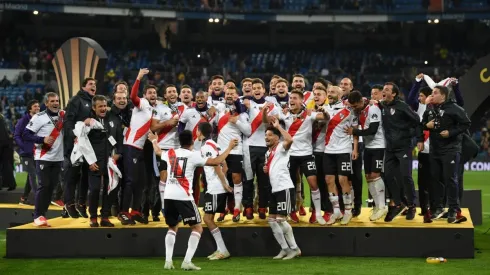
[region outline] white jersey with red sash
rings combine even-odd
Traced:
[[[352,109],[344,106],[341,101],[336,103],[328,106],[326,109],[330,116],[330,120],[327,125],[327,129],[325,139],[325,149],[324,153],[335,154],[352,153],[352,146],[351,137],[343,131],[347,127],[358,127],[357,118],[354,113]]]
[[[269,148],[265,156],[266,166],[268,170],[268,174],[270,179],[270,183],[272,188],[272,193],[277,192],[295,187],[291,179],[289,169],[289,152],[283,147],[283,143],[279,142],[277,146],[273,148]]]
[[[229,108],[224,104],[221,103],[216,106],[217,110],[217,114],[213,120],[212,124],[217,125],[218,136],[217,140],[218,144],[221,148],[226,148],[232,139],[238,139],[238,145],[229,153],[235,155],[242,155],[243,151],[242,146],[243,146],[242,137],[244,135],[248,136],[251,132],[251,127],[249,122],[249,118],[248,114],[244,112],[240,114],[236,113],[233,108]],[[230,116],[238,116],[238,119],[236,123],[229,122]]]
[[[291,156],[307,156],[312,155],[313,151],[312,141],[313,123],[315,121],[317,114],[316,112],[312,112],[308,115],[307,111],[303,110],[297,116],[289,112],[285,115],[284,120],[286,129],[293,139],[293,143],[290,148],[289,152]]]
[[[248,112],[250,118],[251,124],[251,134],[248,140],[249,145],[252,146],[262,147],[266,147],[265,140],[265,130],[267,127],[263,122],[262,117],[263,119],[263,112],[262,107],[266,103],[262,104],[257,103],[250,99],[250,106]],[[270,107],[268,115],[271,116],[275,116],[280,114],[279,109],[275,104]],[[272,100],[268,102],[274,103]]]
[[[142,150],[147,138],[150,129],[152,118],[156,112],[154,108],[150,104],[148,100],[144,98],[139,98],[139,106],[134,106],[130,123],[130,126],[126,132],[124,140],[124,145],[129,145]]]
[[[311,103],[310,102],[314,100],[313,92],[311,91],[305,91],[303,94],[303,103],[305,106],[309,106],[307,105]]]
[[[202,122],[210,122],[214,119],[215,113],[213,116],[209,116],[207,112],[207,110],[202,112],[199,111],[195,108],[186,108],[180,117],[179,122],[186,124],[184,130],[188,130],[192,131],[194,143],[197,139],[197,133],[198,125]]]
[[[223,186],[215,170],[215,167],[211,166],[204,166],[204,174],[206,178],[207,187],[206,189],[206,193],[211,194],[218,194],[227,193]],[[204,142],[201,147],[200,151],[203,158],[215,158],[219,156],[221,150],[218,144],[210,139]]]
[[[192,195],[193,191],[192,186],[195,168],[204,166],[207,160],[206,156],[203,158],[200,151],[192,151],[182,148],[177,149],[170,149],[166,152],[162,152],[161,159],[167,162],[168,168],[168,174],[164,196],[164,199],[178,200],[183,201],[193,201],[194,199]]]
[[[63,134],[62,130],[63,126],[64,111],[59,111],[58,116],[50,116],[45,110],[33,116],[30,121],[26,128],[34,133],[38,136],[43,137],[49,136],[53,138],[54,142],[50,145],[44,144],[35,144],[34,158],[35,160],[50,161],[55,162],[64,160],[63,151]]]
[[[163,122],[167,121],[175,117],[180,118],[187,106],[179,102],[175,104],[170,106],[166,104],[160,104],[156,106],[156,114],[153,119]],[[161,130],[158,134],[158,144],[161,149],[167,150],[171,148],[176,149],[180,147],[179,141],[177,137],[177,131],[178,125],[172,127],[166,127]]]
[[[313,123],[313,132],[312,136],[313,152],[316,153],[324,153],[325,148],[325,144],[326,128],[328,121],[317,121]],[[329,105],[328,104],[324,104],[325,108]],[[319,107],[322,108],[324,107]]]
[[[372,105],[367,105],[361,113],[359,117],[359,123],[362,129],[364,130],[369,128],[371,123],[379,123],[379,126],[375,135],[364,136],[364,144],[365,148],[376,149],[385,149],[385,142],[384,131],[382,126],[381,111],[377,104]]]
[[[424,134],[424,150],[419,153],[429,153],[430,142],[429,135],[429,131],[427,130],[423,132]],[[421,121],[422,121],[423,115],[426,110],[427,106],[428,105],[424,104],[419,103],[418,108],[416,111],[419,116]]]

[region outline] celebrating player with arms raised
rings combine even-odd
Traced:
[[[293,143],[293,139],[290,134],[281,127],[277,118],[270,117],[273,126],[269,126],[266,131],[265,140],[268,150],[265,156],[266,162],[263,169],[265,173],[269,175],[272,191],[271,197],[269,203],[269,216],[268,221],[270,226],[277,241],[281,247],[281,252],[273,259],[280,259],[287,260],[301,255],[301,251],[296,243],[291,225],[287,221],[287,217],[291,212],[295,204],[294,185],[289,174],[289,163],[290,159],[288,151]],[[281,135],[285,141],[280,142]]]

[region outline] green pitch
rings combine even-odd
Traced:
[[[490,172],[465,172],[465,189],[481,189],[483,204],[483,225],[475,227],[475,259],[463,260],[457,260],[449,259],[447,263],[441,264],[426,264],[425,259],[415,258],[357,258],[335,257],[304,257],[288,261],[274,261],[268,258],[233,258],[222,261],[211,262],[204,258],[195,258],[193,262],[202,268],[197,274],[221,274],[225,275],[248,274],[286,274],[290,275],[299,274],[349,274],[353,275],[364,274],[381,274],[385,275],[396,274],[463,274],[467,272],[472,275],[481,274],[490,274],[490,233],[484,234],[490,226]],[[24,275],[32,272],[36,274],[62,275],[81,274],[87,275],[96,274],[138,275],[143,274],[179,274],[184,272],[179,270],[182,258],[174,258],[174,264],[177,269],[172,271],[163,270],[164,258],[126,259],[62,259],[44,260],[0,259],[0,275],[20,274]],[[0,255],[5,255],[5,231],[0,231]],[[25,176],[20,174],[17,179],[20,186],[25,182]],[[368,188],[364,187],[364,199]],[[416,171],[413,172],[414,180],[417,176]],[[187,243],[179,243],[175,245],[187,245]],[[97,244],[93,244],[95,250]]]

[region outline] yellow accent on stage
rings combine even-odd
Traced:
[[[467,217],[468,221],[458,224],[448,224],[446,220],[435,220],[431,223],[423,223],[423,217],[418,215],[420,209],[418,208],[414,220],[410,221],[406,220],[404,216],[400,216],[391,222],[386,222],[382,219],[373,223],[369,219],[371,212],[371,208],[363,208],[361,215],[359,217],[353,218],[347,227],[380,228],[470,228],[474,228],[468,208],[462,208],[462,213]],[[60,217],[48,220],[49,228],[39,228],[44,230],[57,229],[73,229],[90,228],[89,219],[79,218],[78,219],[64,218]],[[223,222],[215,222],[220,227],[268,227],[267,219],[263,220],[259,219],[256,213],[253,220],[248,220],[242,215],[240,222],[236,223],[231,220],[232,214],[228,214]],[[160,215],[161,222],[152,222],[150,216],[150,221],[148,225],[138,224],[131,226],[123,226],[117,218],[111,217],[110,221],[114,224],[116,228],[122,229],[127,228],[166,228],[167,226],[163,217]],[[309,222],[310,213],[308,211],[306,216],[299,216],[300,223],[289,222],[294,227],[323,227],[327,228],[330,226],[322,226],[317,223],[311,225]],[[37,227],[32,223],[11,228],[8,230],[17,229],[32,229]],[[28,206],[14,205],[9,205],[1,204],[0,208],[11,208],[24,209]],[[341,227],[340,223],[335,223],[333,227]],[[200,208],[202,218],[203,212]],[[218,215],[216,215],[215,220],[217,219]],[[100,218],[97,220],[100,222]],[[179,226],[183,226],[181,223]]]
[[[30,209],[34,210],[34,206],[32,205],[11,204],[0,204],[0,208],[5,209]],[[58,210],[60,211],[64,208],[50,204],[49,209],[50,210]]]

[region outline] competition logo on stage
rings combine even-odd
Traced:
[[[78,37],[67,40],[56,52],[52,62],[53,67],[56,75],[59,91],[60,107],[65,108],[68,103],[69,99],[75,95],[81,89],[81,85],[84,79],[88,77],[92,77],[96,79],[98,83],[102,84],[104,77],[104,70],[106,65],[107,55],[103,48],[97,42],[92,39],[84,37]]]

